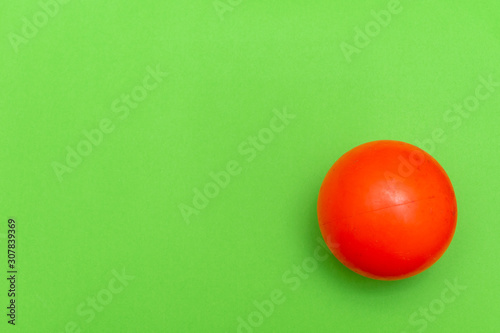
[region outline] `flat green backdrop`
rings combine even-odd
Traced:
[[[0,108],[1,140],[0,213],[1,332],[499,332],[500,286],[498,282],[500,157],[500,6],[497,0],[469,1],[252,1],[71,1],[5,1],[0,4]],[[350,272],[331,255],[325,260],[316,214],[316,199],[322,179],[335,160],[352,147],[376,139],[394,139],[416,144],[431,153],[448,172],[456,191],[459,210],[456,234],[447,252],[430,270],[410,279],[393,282],[373,281]],[[16,326],[7,324],[7,218],[17,220]]]

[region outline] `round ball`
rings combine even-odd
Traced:
[[[363,144],[349,151],[337,160],[325,177],[320,190],[317,209],[320,228],[327,245],[338,260],[353,271],[367,277],[382,280],[396,280],[410,277],[427,269],[441,257],[448,247],[455,232],[457,217],[457,207],[455,195],[452,185],[445,171],[433,157],[419,148],[403,142],[382,140]]]

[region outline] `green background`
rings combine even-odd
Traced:
[[[6,249],[7,218],[17,221],[17,326],[7,325],[7,251],[1,250],[1,332],[69,332],[73,321],[81,332],[237,332],[239,316],[245,320],[256,310],[254,303],[269,300],[272,290],[280,289],[285,299],[253,332],[499,332],[500,286],[498,282],[500,157],[500,87],[465,117],[447,110],[474,94],[482,78],[500,81],[500,6],[498,1],[401,1],[398,14],[351,57],[346,57],[340,45],[355,43],[356,27],[363,29],[373,20],[372,11],[387,10],[389,1],[232,1],[231,10],[218,12],[212,1],[70,1],[64,5],[21,44],[12,43],[13,33],[21,37],[24,24],[43,10],[35,0],[0,3],[0,117],[1,131],[0,204],[1,210],[0,247]],[[331,256],[293,287],[282,276],[314,255],[319,235],[315,205],[321,181],[334,161],[353,146],[376,139],[393,139],[418,144],[433,154],[449,174],[456,192],[459,212],[457,229],[452,245],[437,264],[418,276],[395,282],[375,281],[354,274]],[[71,173],[65,173],[59,182],[52,163],[65,163],[67,146],[75,148],[85,137],[82,131],[95,129],[105,117],[115,127]],[[178,205],[191,205],[195,191],[211,181],[210,172],[220,172],[234,159],[242,168],[208,205],[185,220]],[[142,83],[150,66],[169,73],[127,117],[113,111],[113,102]],[[296,117],[249,162],[238,148],[269,125],[275,110],[285,109]],[[103,297],[116,272],[124,272],[134,278],[90,319],[77,313],[78,306],[97,295]],[[421,308],[437,307],[442,292],[455,280],[466,289],[424,324],[411,323],[411,316]],[[446,135],[440,142],[425,145],[440,128]]]

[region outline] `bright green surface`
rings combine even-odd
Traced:
[[[71,332],[72,320],[82,332],[237,332],[238,316],[245,319],[278,288],[283,302],[252,331],[256,332],[499,332],[500,286],[498,282],[500,157],[500,86],[477,90],[485,96],[475,111],[465,115],[446,111],[475,94],[482,78],[500,81],[500,6],[497,0],[471,1],[402,1],[390,23],[350,57],[343,54],[342,47],[354,43],[357,27],[363,28],[373,20],[371,12],[388,8],[388,1],[242,1],[220,18],[211,1],[176,1],[106,2],[73,0],[62,6],[35,35],[19,45],[10,43],[11,33],[22,34],[23,17],[31,18],[41,10],[36,1],[4,1],[1,5],[0,34],[1,212],[0,246],[1,308],[7,307],[6,252],[7,218],[15,217],[18,227],[17,326],[11,328],[2,309],[1,332]],[[319,263],[312,259],[320,237],[315,208],[319,186],[328,169],[341,154],[364,141],[392,139],[414,143],[432,138],[441,129],[446,135],[434,147],[422,145],[444,166],[455,187],[459,209],[458,228],[449,250],[437,264],[419,276],[396,282],[371,281],[348,271],[333,257]],[[195,188],[201,189],[211,180],[210,173],[222,171],[230,161],[237,161],[241,172],[187,224],[178,205],[192,205]],[[75,148],[85,137],[82,131],[96,128],[108,118],[113,128],[81,163],[59,181],[52,163],[65,163],[67,146]],[[144,100],[127,115],[120,96],[131,93],[156,66],[170,74],[159,81]],[[276,137],[253,155],[248,139],[269,125],[277,109],[295,115]],[[313,268],[306,279],[298,278],[289,270],[304,262]],[[136,276],[120,289],[112,270]],[[455,297],[447,291],[447,283],[455,281],[468,288]],[[96,311],[86,302],[97,295],[110,302]],[[417,311],[431,306],[428,319]],[[449,302],[440,309],[442,292]]]

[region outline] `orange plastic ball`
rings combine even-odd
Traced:
[[[382,280],[396,280],[411,277],[427,269],[441,257],[448,247],[454,235],[457,219],[457,207],[455,195],[452,185],[445,171],[433,157],[419,148],[403,142],[383,140],[366,143],[351,150],[338,159],[326,175],[321,187],[317,206],[319,223],[322,234],[330,249],[337,259],[354,272],[370,278]]]

